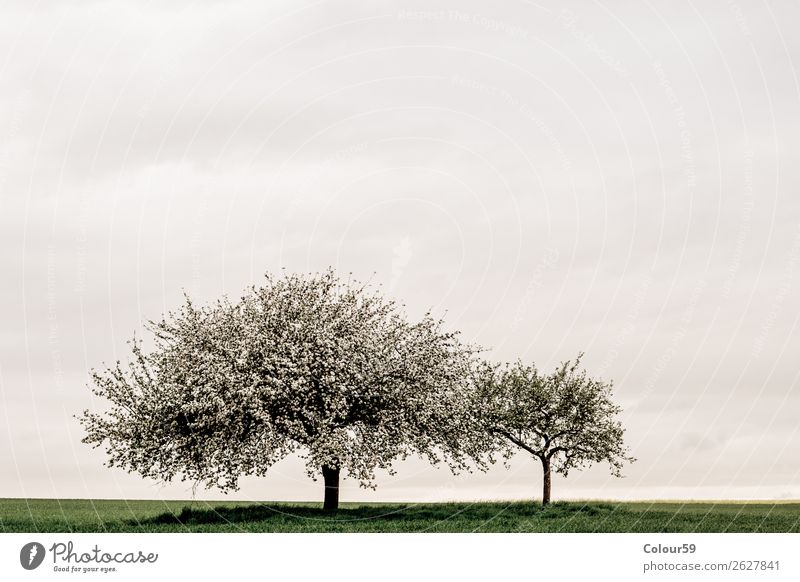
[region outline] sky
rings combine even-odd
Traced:
[[[89,370],[128,356],[128,342],[144,323],[181,304],[184,291],[199,303],[238,293],[271,271],[312,272],[332,267],[378,286],[415,317],[430,309],[496,361],[524,360],[547,370],[582,351],[590,374],[612,381],[635,462],[616,480],[603,465],[553,481],[553,499],[800,499],[800,344],[797,333],[800,310],[800,39],[793,29],[800,16],[797,2],[474,2],[296,1],[288,2],[6,2],[0,5],[0,497],[223,498],[181,482],[165,486],[104,465],[104,452],[85,445],[75,414],[104,405],[89,390]],[[522,454],[488,473],[458,476],[415,459],[399,464],[397,476],[380,475],[376,492],[345,480],[342,501],[521,499],[539,496],[542,470]],[[235,499],[321,499],[322,485],[309,480],[297,458],[276,464],[265,478],[245,478]]]

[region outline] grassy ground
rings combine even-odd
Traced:
[[[540,504],[517,502],[406,504],[344,504],[335,516],[323,514],[318,504],[221,502],[21,499],[0,499],[0,531],[7,532],[800,532],[800,503],[660,502],[559,502],[543,508]]]

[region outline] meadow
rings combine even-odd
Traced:
[[[381,504],[343,503],[335,515],[325,514],[316,503],[263,502],[30,499],[0,499],[0,532],[375,532],[704,532],[800,532],[800,502],[637,502],[585,501],[557,502],[547,506],[532,502],[506,502]]]

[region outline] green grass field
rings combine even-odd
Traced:
[[[800,503],[748,502],[558,502],[544,508],[538,503],[519,502],[400,504],[344,504],[335,516],[325,515],[316,503],[258,503],[234,502],[16,499],[0,499],[0,531],[7,532],[800,532]]]

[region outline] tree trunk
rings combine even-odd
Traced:
[[[542,504],[546,505],[550,503],[551,495],[551,474],[550,457],[541,457],[541,459],[543,470],[543,485]]]
[[[339,489],[340,469],[337,467],[322,466],[322,470],[325,489],[323,511],[332,513],[336,512],[338,508],[339,498]]]

